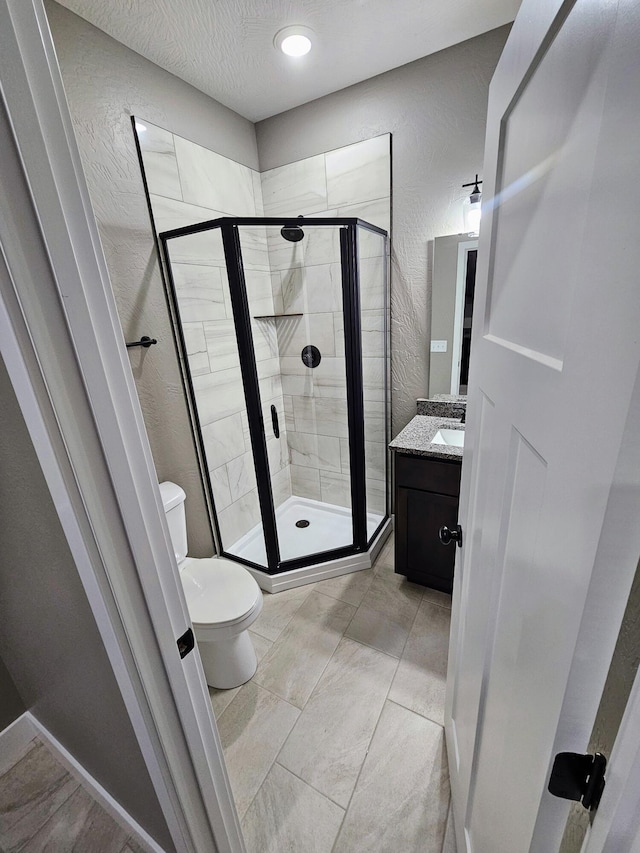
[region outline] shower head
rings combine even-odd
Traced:
[[[301,241],[305,236],[302,228],[298,225],[292,226],[285,226],[281,230],[282,237],[287,241],[295,243]],[[302,215],[298,218],[302,219]]]

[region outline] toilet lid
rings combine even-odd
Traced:
[[[194,625],[226,624],[240,620],[252,610],[262,593],[256,581],[246,569],[241,566],[223,558],[189,559],[181,573],[182,582],[191,619]]]

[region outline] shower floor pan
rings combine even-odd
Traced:
[[[281,557],[283,561],[314,554],[350,545],[353,541],[352,514],[350,509],[306,498],[291,496],[276,509],[276,519]],[[227,549],[228,553],[261,565],[266,565],[266,553],[261,523]],[[371,537],[384,518],[381,514],[367,513],[367,536]],[[298,526],[298,522],[308,522],[308,524]]]

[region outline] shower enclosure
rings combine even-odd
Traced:
[[[342,567],[369,551],[389,527],[388,427],[389,423],[388,374],[387,235],[382,229],[356,218],[223,218],[162,232],[159,237],[200,464],[214,532],[221,554],[269,576],[339,560]]]

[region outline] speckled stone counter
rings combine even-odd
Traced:
[[[433,398],[428,399],[420,398],[417,401],[417,414],[446,418],[460,418],[466,409],[466,396],[456,395],[435,394]]]
[[[414,417],[389,445],[390,450],[404,454],[456,461],[462,461],[463,448],[448,445],[432,444],[432,440],[438,431],[443,428],[464,430],[464,424],[461,424],[459,418],[436,417],[418,414]]]

